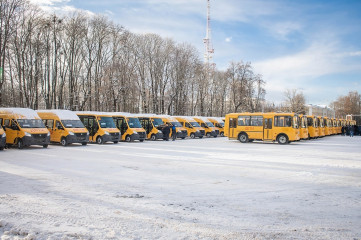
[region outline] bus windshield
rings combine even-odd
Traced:
[[[45,128],[45,126],[42,120],[38,119],[18,119],[17,121],[21,128]]]
[[[138,118],[128,118],[128,124],[130,128],[142,128],[141,124]]]
[[[84,128],[84,127],[83,123],[79,120],[63,120],[61,121],[64,127],[67,128]]]
[[[172,125],[176,127],[182,127],[182,125],[178,122],[171,122]]]
[[[98,119],[100,127],[103,128],[116,128],[115,124],[112,117],[99,117]]]
[[[210,122],[206,122],[207,126],[210,127],[214,127],[214,125]]]
[[[190,122],[190,124],[194,127],[200,127],[200,125],[196,122]]]
[[[152,118],[152,122],[155,128],[156,126],[156,128],[159,127],[161,125],[163,125],[163,123],[162,119],[158,118],[154,118],[153,120]]]

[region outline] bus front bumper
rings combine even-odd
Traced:
[[[177,138],[183,138],[187,137],[187,132],[185,131],[180,131],[182,132],[177,132]]]
[[[5,147],[6,143],[6,137],[2,137],[0,134],[0,148]]]
[[[47,134],[32,134],[32,136],[25,136],[22,138],[23,144],[24,146],[37,145],[46,145],[50,144],[50,136],[47,136]]]
[[[120,140],[120,134],[118,133],[109,133],[111,134],[106,134],[102,136],[104,144],[106,142],[119,142]]]
[[[66,137],[67,143],[71,144],[72,143],[88,143],[89,141],[89,134],[85,133],[76,133],[73,135],[69,135]]]

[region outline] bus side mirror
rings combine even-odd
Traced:
[[[18,126],[14,124],[12,124],[11,129],[14,130],[19,130]]]
[[[64,130],[64,129],[60,124],[57,128],[60,130]]]

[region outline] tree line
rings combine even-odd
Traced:
[[[178,43],[169,38],[164,38],[156,34],[136,34],[100,15],[91,15],[80,12],[74,12],[68,16],[48,15],[24,0],[2,0],[0,4],[0,66],[2,70],[0,78],[0,106],[15,107],[27,107],[35,109],[63,109],[78,110],[115,111],[185,115],[223,116],[228,112],[251,111],[249,112],[261,111],[265,96],[264,81],[260,75],[255,73],[250,63],[241,62],[231,62],[225,71],[214,69],[209,76],[207,69],[195,47],[187,43]]]

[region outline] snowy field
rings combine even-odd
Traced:
[[[294,143],[284,146],[276,144],[259,142],[244,144],[224,138],[208,139],[191,139],[163,142],[127,143],[63,147],[52,144],[47,150],[36,146],[24,150],[8,149],[0,153],[0,239],[181,239],[361,239],[361,137],[332,136],[322,139]]]

